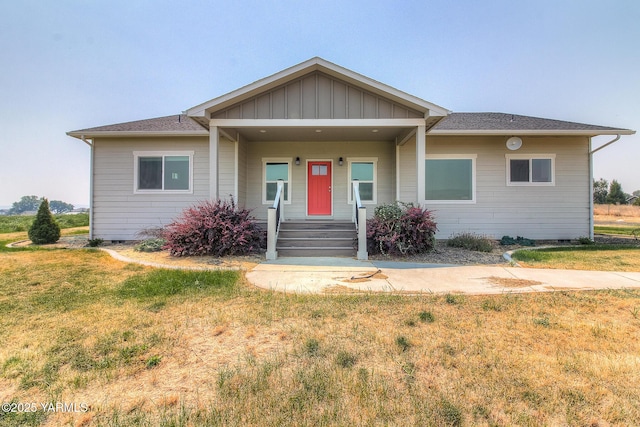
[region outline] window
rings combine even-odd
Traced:
[[[554,171],[555,155],[536,155],[532,156],[524,155],[507,155],[507,185],[511,186],[528,185],[537,185],[541,186],[548,185],[554,185]]]
[[[134,152],[134,193],[167,192],[192,192],[192,168],[193,152]]]
[[[450,155],[444,156],[428,156],[425,161],[425,198],[427,202],[458,203],[475,203],[475,171],[476,155],[470,155],[456,156]]]
[[[290,185],[289,178],[291,174],[291,159],[263,159],[263,180],[264,184],[263,189],[263,203],[267,204],[274,201],[277,193],[277,184],[278,180],[284,180],[284,197],[285,203],[290,203]]]
[[[360,200],[364,203],[374,204],[377,203],[377,190],[376,186],[377,162],[377,158],[373,158],[369,159],[348,159],[349,174],[348,183],[349,181],[348,203],[353,203],[353,188],[352,181],[357,180],[359,181],[359,186]]]

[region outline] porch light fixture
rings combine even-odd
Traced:
[[[343,164],[343,157],[340,157],[338,162],[339,166],[342,166]]]
[[[296,157],[295,162],[296,165],[300,165],[300,157]]]
[[[380,130],[377,129],[372,129],[372,133],[376,133]]]
[[[315,132],[317,133],[321,133],[322,131],[322,129],[316,129]]]

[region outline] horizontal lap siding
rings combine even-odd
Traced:
[[[417,190],[416,179],[416,142],[414,137],[405,144],[398,148],[399,179],[400,183],[399,190],[399,198],[403,201],[416,203]]]
[[[241,139],[238,144],[238,202],[239,206],[244,207],[248,206],[247,205],[247,142]]]
[[[235,143],[222,138],[219,140],[218,157],[219,170],[218,179],[219,198],[223,199],[227,199],[231,196],[235,197],[235,173],[236,169],[235,150]]]
[[[181,213],[183,209],[195,203],[209,198],[209,143],[206,137],[179,138],[140,138],[120,139],[98,138],[94,141],[94,160],[93,221],[94,237],[109,240],[132,240],[139,239],[138,232],[146,228],[163,226],[170,222]],[[194,151],[193,163],[193,194],[134,194],[134,151]]]
[[[292,203],[285,205],[285,218],[290,219],[306,219],[306,210],[307,160],[333,160],[333,186],[332,190],[334,219],[350,220],[352,216],[352,205],[347,203],[348,175],[348,159],[357,157],[378,158],[377,167],[377,184],[378,204],[388,203],[395,200],[395,145],[391,142],[345,142],[247,142],[246,192],[248,207],[253,208],[253,215],[262,220],[266,219],[268,204],[262,204],[263,178],[262,158],[290,158],[294,162],[296,157],[300,157],[300,166],[292,165],[291,189]],[[368,213],[372,213],[375,205],[366,205]],[[339,166],[338,161],[341,156],[344,161],[343,166]]]
[[[539,239],[570,239],[589,235],[589,192],[588,137],[523,137],[523,147],[514,152],[508,150],[505,145],[506,137],[428,137],[426,147],[427,154],[476,154],[476,204],[445,204],[427,203],[427,207],[434,211],[438,225],[438,238],[447,238],[456,233],[468,231],[484,234],[497,238],[507,235]],[[506,154],[555,154],[555,186],[506,186]]]

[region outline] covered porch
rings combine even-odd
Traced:
[[[287,120],[288,127],[265,120],[250,124],[244,121],[211,120],[210,133],[211,167],[210,188],[218,190],[211,198],[232,197],[239,205],[252,209],[254,217],[267,222],[275,204],[281,214],[277,219],[278,227],[269,234],[273,240],[279,238],[280,222],[288,222],[287,229],[296,223],[298,242],[292,239],[287,242],[301,243],[307,238],[303,246],[322,248],[325,252],[304,248],[297,251],[300,256],[337,254],[346,255],[347,251],[334,244],[350,234],[344,231],[344,222],[352,222],[354,238],[358,235],[355,223],[359,214],[362,231],[366,229],[366,217],[372,215],[376,206],[398,200],[417,201],[419,192],[415,175],[408,176],[400,174],[403,147],[408,141],[412,152],[404,154],[404,162],[411,161],[416,169],[424,169],[423,155],[418,155],[418,150],[424,153],[425,126],[424,119],[394,119],[390,120],[367,120],[360,123],[310,120],[295,121],[298,126],[291,126],[291,120]],[[330,235],[342,235],[329,241],[314,242],[320,228],[328,230]],[[405,185],[416,189],[409,198],[400,192],[403,181]],[[358,258],[366,259],[366,246],[357,251]],[[275,258],[278,252],[274,250],[268,252],[268,257]],[[287,247],[287,254],[292,255],[292,247]],[[309,230],[306,236],[302,230]],[[279,184],[282,188],[278,195]]]

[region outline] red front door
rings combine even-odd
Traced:
[[[307,191],[308,205],[308,215],[331,215],[332,211],[332,204],[331,189],[332,181],[331,162],[325,161],[312,161],[308,163],[308,187]]]

